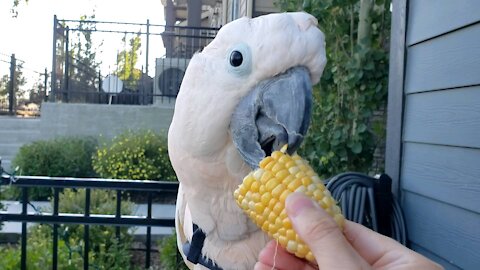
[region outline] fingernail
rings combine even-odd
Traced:
[[[312,201],[307,197],[303,194],[299,192],[294,192],[287,197],[286,202],[286,207],[289,217],[293,218],[297,216],[303,211],[307,209],[313,208],[315,207]]]

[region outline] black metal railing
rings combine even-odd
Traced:
[[[179,184],[175,182],[155,181],[120,180],[114,179],[95,179],[52,177],[44,177],[22,176],[15,177],[2,172],[0,179],[0,186],[5,185],[10,185],[22,189],[22,209],[21,213],[9,213],[0,211],[0,222],[22,222],[21,237],[21,270],[27,269],[27,223],[40,223],[53,224],[53,236],[52,269],[57,269],[58,259],[58,233],[59,225],[64,224],[76,224],[84,226],[84,232],[83,263],[84,269],[89,269],[89,257],[88,257],[90,246],[89,225],[108,225],[116,227],[116,237],[120,238],[120,226],[141,226],[146,227],[146,249],[145,268],[149,268],[151,264],[151,255],[152,243],[151,227],[174,227],[175,223],[174,218],[156,218],[152,217],[152,209],[153,193],[161,191],[177,192]],[[84,214],[59,213],[59,194],[61,190],[67,188],[83,188],[86,190],[85,195],[85,205]],[[33,187],[53,188],[53,209],[52,213],[30,214],[26,211],[29,203],[28,190]],[[116,190],[116,210],[115,215],[95,214],[90,214],[90,198],[92,189],[97,189]],[[122,192],[127,191],[141,191],[147,193],[147,216],[142,216],[122,215],[121,209],[122,201]]]
[[[168,102],[173,103],[180,88],[186,67],[194,54],[201,50],[213,40],[218,32],[219,28],[152,24],[149,20],[145,23],[79,20],[61,20],[54,16],[53,44],[52,79],[49,101],[57,101],[72,103],[124,104],[145,105]],[[117,61],[109,63],[104,62],[100,63],[103,56],[102,50],[94,45],[89,53],[88,57],[75,52],[75,44],[79,42],[78,37],[83,35],[94,40],[118,40]],[[106,79],[108,75],[116,75],[122,83],[121,91],[114,93],[102,88],[102,81]],[[127,56],[130,52],[135,54],[126,42],[136,37],[142,37],[139,49],[143,54]],[[121,62],[127,59],[135,59],[128,62]],[[104,53],[112,54],[112,50],[108,50]],[[160,50],[163,54],[154,56]],[[133,72],[125,72],[126,67]],[[138,72],[134,76],[133,71]]]

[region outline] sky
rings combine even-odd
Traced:
[[[83,15],[90,15],[95,11],[96,20],[105,21],[111,21],[145,23],[149,19],[152,24],[164,24],[164,9],[160,0],[138,0],[134,1],[122,0],[29,0],[27,4],[22,2],[18,9],[18,18],[12,18],[11,9],[13,0],[0,0],[0,60],[8,60],[8,55],[15,54],[17,58],[24,61],[25,69],[43,72],[46,67],[50,73],[52,67],[53,19],[55,13],[59,19],[68,19],[77,20]],[[98,53],[99,59],[103,64],[101,73],[107,73],[114,69],[116,53],[124,48],[121,40],[124,34],[96,34],[94,38],[97,42],[104,41],[100,49],[103,53]],[[163,46],[159,36],[150,36],[149,75],[154,76],[154,59],[164,55]],[[8,65],[0,61],[0,75],[8,73]],[[137,65],[139,69],[145,62],[145,51],[143,46],[142,54]],[[129,28],[129,30],[136,31],[140,30],[137,25],[135,29]],[[127,35],[127,39],[132,37]],[[142,40],[145,45],[145,39]]]

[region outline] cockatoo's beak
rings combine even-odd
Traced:
[[[240,102],[234,111],[230,125],[231,136],[236,147],[245,162],[253,169],[258,168],[259,162],[273,151],[278,150],[284,145],[288,144],[288,151],[291,155],[300,145],[307,131],[310,122],[312,103],[312,87],[308,69],[304,67],[294,67],[279,75],[261,82],[250,91]]]

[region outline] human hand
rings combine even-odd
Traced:
[[[310,248],[316,259],[317,265],[298,258],[281,247],[274,241],[269,242],[259,255],[259,261],[255,266],[254,270],[308,270],[371,269],[415,269],[432,270],[443,269],[441,266],[421,255],[403,246],[392,239],[377,233],[357,223],[346,221],[343,233],[333,219],[318,205],[301,193],[293,193],[286,199],[286,209],[295,230]]]

